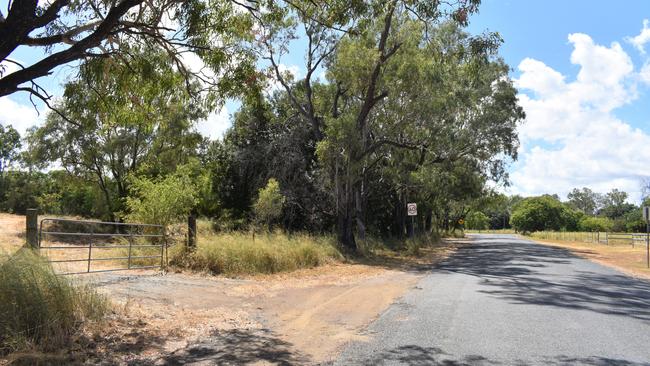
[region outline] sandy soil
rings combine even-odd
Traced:
[[[569,249],[575,254],[593,261],[613,268],[632,276],[645,279],[650,279],[650,270],[647,266],[646,261],[646,250],[645,245],[637,245],[635,246],[618,244],[614,245],[597,244],[581,242],[560,241],[548,240],[534,240],[537,242],[547,245]]]

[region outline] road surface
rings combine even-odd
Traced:
[[[590,365],[650,365],[650,283],[632,278],[614,270],[575,256],[563,249],[545,246],[509,235],[475,235],[475,245],[463,247],[418,284],[416,288],[382,314],[367,330],[368,341],[350,343],[335,364],[340,365]]]

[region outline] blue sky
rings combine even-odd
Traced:
[[[641,181],[650,177],[650,41],[650,24],[644,32],[644,19],[650,19],[650,1],[607,2],[594,0],[550,1],[483,0],[479,14],[471,18],[470,33],[480,33],[486,30],[499,32],[504,40],[500,54],[513,69],[512,76],[520,92],[520,101],[529,116],[519,129],[522,144],[519,160],[510,167],[512,185],[506,192],[527,195],[558,193],[563,197],[571,188],[586,186],[601,192],[616,188],[630,192],[632,202],[640,200]],[[25,96],[0,97],[0,124],[12,123],[20,130],[40,121]],[[199,131],[213,138],[218,138],[230,124],[229,117],[239,104],[231,100],[225,108],[212,114],[209,119],[199,124]],[[71,69],[63,68],[41,82],[55,95],[60,93],[59,85]],[[288,69],[301,74],[302,55],[297,41],[294,52],[281,61]],[[39,52],[27,48],[11,56],[28,64]],[[0,0],[0,9],[6,9],[6,0]]]

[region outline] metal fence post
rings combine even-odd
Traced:
[[[650,221],[646,221],[645,228],[645,245],[646,265],[649,269],[650,267]]]
[[[196,247],[197,240],[196,239],[197,232],[196,222],[196,218],[194,215],[190,215],[189,217],[188,215],[188,236],[187,245],[188,249],[192,249]]]
[[[38,249],[38,216],[37,209],[31,208],[26,210],[26,240],[28,247],[34,249]]]

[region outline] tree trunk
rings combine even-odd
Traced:
[[[355,190],[355,207],[357,231],[357,235],[359,240],[365,240],[366,235],[365,214],[364,190],[364,186],[363,181]]]
[[[348,174],[341,176],[337,165],[335,169],[336,194],[337,198],[337,238],[339,243],[346,249],[352,251],[356,251],[357,247],[353,232],[354,222],[354,214],[355,210],[354,205],[354,195]]]
[[[353,231],[354,222],[351,207],[353,205],[347,205],[343,210],[339,210],[337,223],[338,239],[339,243],[345,248],[351,251],[356,251],[357,249],[356,243]]]
[[[431,231],[432,227],[432,210],[430,209],[426,209],[426,211],[424,219],[424,230],[428,233]]]

